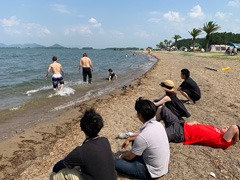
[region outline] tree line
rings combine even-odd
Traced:
[[[177,47],[178,49],[181,47],[185,47],[189,48],[191,46],[193,47],[193,51],[195,51],[195,43],[197,43],[207,51],[210,50],[207,48],[211,45],[220,45],[225,44],[226,46],[229,42],[238,43],[240,42],[240,34],[236,34],[229,32],[219,33],[215,32],[221,29],[221,27],[212,21],[208,21],[210,22],[205,23],[202,28],[193,28],[193,30],[189,32],[192,37],[193,38],[179,40],[177,39],[183,38],[179,35],[174,35],[173,39],[175,40],[174,42],[170,40],[165,40],[156,45],[159,48],[164,48],[168,47],[173,46]],[[195,38],[198,36],[203,32],[207,33],[205,38]]]

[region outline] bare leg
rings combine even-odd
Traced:
[[[194,104],[194,101],[189,97],[187,93],[181,90],[180,91],[180,92],[184,97],[188,99],[191,104]]]
[[[60,90],[62,90],[64,85],[65,84],[61,84]]]

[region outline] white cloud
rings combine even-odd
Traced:
[[[168,13],[163,14],[163,17],[166,19],[170,21],[179,21],[179,22],[184,20],[185,19],[181,18],[178,12],[169,11]]]
[[[37,36],[41,37],[51,34],[51,31],[45,27],[41,26],[43,25],[32,23],[27,23],[29,24],[24,24],[24,28],[23,26],[24,30],[23,28],[25,34],[29,36]]]
[[[161,19],[159,18],[150,18],[148,21],[152,23],[160,23],[161,21]]]
[[[76,33],[88,35],[93,33],[92,32],[89,27],[90,26],[82,25],[76,25],[78,26],[74,26],[66,29],[64,33],[65,35],[69,35],[71,33]]]
[[[93,18],[91,18],[87,21],[90,23],[96,24],[97,22],[97,20]]]
[[[54,9],[55,10],[61,13],[67,14],[71,14],[71,12],[67,10],[65,6],[61,4],[53,4],[52,6]]]
[[[230,13],[226,13],[216,12],[215,16],[222,20],[226,20],[227,19],[234,14]]]
[[[202,11],[201,7],[198,5],[196,6],[191,9],[191,13],[189,13],[189,16],[192,18],[196,18],[203,19],[204,17],[204,13]]]
[[[16,34],[21,34],[21,32],[16,29],[12,28],[5,28],[5,31],[6,33],[11,35]]]
[[[227,5],[230,6],[236,7],[240,5],[239,2],[239,0],[235,0],[237,1],[229,1]]]
[[[97,28],[101,28],[102,24],[101,26],[101,23],[96,23],[98,24],[93,24],[92,27]]]
[[[149,38],[150,36],[147,32],[143,31],[137,31],[139,32],[135,32],[134,35],[135,36],[141,38]]]
[[[2,24],[2,26],[6,27],[10,27],[19,25],[20,20],[18,20],[17,21],[16,16],[12,16],[8,19],[4,19],[6,18],[0,20],[0,21]]]

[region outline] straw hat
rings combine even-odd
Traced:
[[[161,85],[165,91],[169,92],[173,92],[175,89],[173,81],[169,80],[165,80],[167,81],[161,82],[160,86]]]

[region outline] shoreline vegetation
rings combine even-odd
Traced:
[[[0,179],[48,179],[54,164],[58,161],[63,158],[78,145],[81,145],[84,140],[84,133],[80,131],[79,121],[86,108],[94,107],[97,112],[100,113],[104,121],[104,126],[99,135],[108,138],[110,142],[114,156],[116,156],[123,152],[121,146],[124,140],[117,138],[118,133],[127,131],[138,132],[142,125],[138,120],[136,114],[134,107],[135,102],[138,97],[142,97],[151,100],[161,97],[164,93],[159,84],[166,79],[172,79],[177,88],[181,84],[180,71],[183,68],[187,68],[191,71],[191,76],[198,84],[202,92],[202,99],[194,105],[186,107],[192,116],[185,120],[188,122],[195,120],[204,124],[210,124],[218,127],[222,127],[233,124],[239,124],[240,114],[239,110],[240,106],[239,82],[240,64],[238,57],[231,61],[226,56],[227,60],[219,58],[224,54],[212,58],[212,53],[190,53],[184,54],[180,51],[152,51],[158,60],[154,66],[147,72],[138,78],[129,83],[133,86],[125,90],[117,89],[107,94],[76,106],[72,109],[67,111],[62,115],[51,120],[37,125],[0,143]],[[237,143],[225,150],[197,145],[184,145],[180,143],[170,143],[170,173],[159,179],[192,179],[207,179],[211,178],[210,172],[215,174],[217,179],[240,179],[239,156],[240,143]],[[130,178],[119,174],[118,179],[125,180]],[[231,67],[231,70],[222,71],[221,68]],[[204,67],[217,69],[219,71],[212,71]],[[179,99],[185,99],[179,93],[178,94]]]

